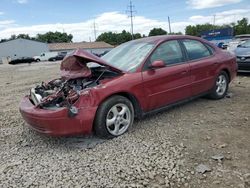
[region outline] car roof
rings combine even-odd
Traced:
[[[186,35],[159,35],[161,36],[157,36],[147,37],[135,40],[135,41],[142,42],[156,43],[160,43],[166,41],[166,40],[170,40],[177,39],[175,40],[182,39],[193,39],[201,41],[206,42],[205,40],[199,37],[197,37]]]

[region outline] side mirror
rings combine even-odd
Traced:
[[[157,60],[155,61],[148,67],[152,69],[156,69],[165,67],[165,65],[164,61],[160,60]]]

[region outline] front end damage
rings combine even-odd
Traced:
[[[92,125],[97,107],[90,102],[95,100],[91,95],[91,90],[121,74],[118,70],[105,64],[101,59],[84,51],[78,51],[73,54],[62,61],[61,66],[61,78],[55,79],[46,83],[43,82],[30,90],[30,94],[21,101],[20,108],[20,112],[28,124],[33,128],[39,132],[54,135],[69,135],[79,133],[89,133],[92,129]]]
[[[79,78],[67,80],[60,78],[51,81],[47,83],[43,83],[30,90],[30,94],[29,96],[30,100],[36,107],[44,109],[50,109],[50,110],[62,108],[64,107],[68,109],[68,114],[71,118],[72,117],[78,114],[78,110],[74,105],[74,104],[79,98],[82,94],[82,90],[83,91],[88,88],[92,88],[100,83],[95,81],[97,80],[93,78]]]
[[[118,71],[113,70],[112,67],[108,67],[103,60],[93,55],[81,50],[79,50],[61,62],[61,78],[56,79],[51,81],[47,83],[43,83],[30,90],[30,100],[34,105],[44,109],[52,109],[64,107],[68,108],[69,112],[69,116],[75,116],[78,110],[74,105],[81,95],[82,91],[87,89],[92,88],[102,83],[103,79],[104,80],[110,79],[119,75]],[[93,64],[93,62],[97,63],[99,64]]]

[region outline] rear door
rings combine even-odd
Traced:
[[[142,73],[144,88],[145,93],[147,97],[147,111],[162,107],[186,98],[190,97],[191,93],[190,82],[190,69],[189,64],[185,61],[185,57],[182,48],[177,40],[172,40],[163,43],[159,46],[157,48],[152,54],[149,58],[146,64]],[[166,66],[158,69],[153,69],[149,68],[151,63],[157,60],[161,60],[165,62]]]
[[[219,65],[218,66],[218,61],[215,55],[214,56],[214,52],[213,48],[197,40],[190,39],[186,39],[181,41],[186,51],[190,66],[192,87],[192,95],[194,96],[208,91],[209,90],[213,88],[216,70]]]

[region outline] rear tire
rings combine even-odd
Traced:
[[[96,135],[103,138],[113,138],[121,135],[128,131],[128,129],[132,126],[134,119],[134,109],[132,103],[126,98],[122,96],[117,95],[108,99],[101,104],[98,109],[96,115],[94,125],[94,130]]]
[[[214,87],[213,88],[211,92],[208,96],[209,98],[217,100],[220,99],[224,98],[228,90],[229,80],[228,74],[224,71],[222,71],[217,77],[215,81]]]

